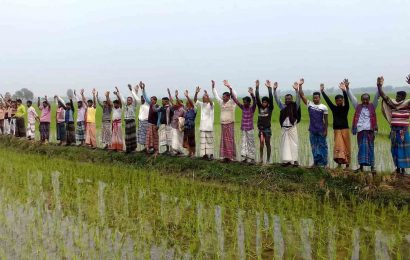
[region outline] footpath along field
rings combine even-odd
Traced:
[[[379,132],[376,138],[375,145],[375,151],[376,169],[381,172],[389,173],[394,170],[394,165],[391,156],[389,135],[390,131],[390,127],[382,115],[380,106],[377,109],[377,115],[379,128]],[[300,164],[304,166],[312,165],[313,161],[310,146],[308,129],[309,125],[309,118],[306,106],[302,102],[302,119],[298,127],[299,140],[300,144],[299,150]],[[279,110],[275,102],[275,108],[272,117],[272,136],[271,140],[272,148],[272,162],[280,162],[280,137]],[[215,157],[219,158],[220,128],[220,108],[216,101],[215,110]],[[337,166],[333,161],[333,133],[331,124],[333,120],[331,111],[329,111],[329,123],[328,138],[329,152],[329,165],[332,169]],[[236,108],[235,138],[238,154],[237,160],[240,160],[240,153],[241,133],[240,129],[241,115],[241,110]],[[352,147],[352,166],[356,168],[357,162],[357,148],[356,137],[351,135]],[[56,108],[53,102],[52,110],[51,141],[55,141],[56,132],[55,127],[55,112]],[[97,138],[99,135],[101,126],[102,108],[98,105],[96,114],[97,134]],[[196,128],[197,144],[199,144],[199,132],[200,110],[198,110],[196,121]],[[349,126],[351,123],[355,108],[351,106],[349,114]],[[255,136],[257,151],[259,151],[258,132],[255,130]],[[261,96],[267,94],[267,90],[261,87]],[[254,116],[255,126],[257,121],[257,111]],[[199,146],[197,146],[197,155],[199,155]],[[259,160],[259,153],[257,152],[257,160]],[[37,131],[37,139],[39,139],[39,134]],[[370,93],[372,98],[375,93]],[[137,113],[138,115],[139,106],[137,106]],[[332,101],[335,98],[330,97]],[[127,94],[123,93],[124,97]],[[381,100],[378,101],[380,105]],[[34,107],[38,110],[37,106]],[[98,142],[100,142],[98,137]]]
[[[155,161],[140,153],[130,155],[75,147],[44,146],[13,138],[1,137],[0,145],[0,255],[5,258],[64,258],[111,259],[115,258],[132,259],[161,259],[207,259],[211,258],[242,259],[248,258],[285,259],[293,258],[316,259],[410,259],[410,229],[409,214],[410,192],[399,183],[392,189],[382,189],[380,185],[369,189],[358,176],[332,177],[330,173],[319,170],[292,169],[275,166],[246,166],[237,162],[229,165],[216,162],[205,162],[199,159],[179,158],[160,156]]]

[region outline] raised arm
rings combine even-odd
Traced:
[[[148,105],[151,105],[151,101],[148,97],[145,90],[145,83],[141,82],[140,83],[140,88],[142,89],[142,93],[145,101]]]
[[[273,87],[274,93],[274,98],[276,102],[279,107],[279,108],[281,111],[284,107],[282,103],[280,98],[277,93],[278,84],[279,83],[275,82]]]
[[[384,92],[382,88],[384,83],[384,79],[382,76],[377,78],[377,83],[378,93],[383,99],[391,108],[395,108],[396,106],[391,100]]]
[[[256,103],[259,108],[261,108],[262,104],[261,103],[259,92],[259,87],[260,83],[259,80],[256,80],[255,83],[255,87],[256,99]],[[268,82],[268,80],[266,83],[267,86]]]
[[[107,104],[110,108],[114,105],[113,104],[111,101],[110,96],[110,92],[108,91],[106,91],[105,94]]]
[[[377,108],[378,104],[378,100],[380,96],[378,91],[376,91],[374,98],[372,103],[375,109]]]
[[[293,87],[297,93],[296,96],[296,102],[298,107],[299,107],[298,104],[298,97],[300,97],[299,102],[300,104],[300,99],[302,99],[302,100],[305,104],[306,106],[308,102],[308,101],[304,94],[303,89],[302,87],[303,83],[301,85],[301,82],[295,82],[293,85]]]
[[[324,88],[325,88],[324,84],[322,82],[320,85],[320,90],[322,95],[330,109],[332,110],[336,107],[335,106],[325,92]]]
[[[194,105],[193,101],[190,99],[189,94],[187,89],[184,93],[186,98],[187,98],[187,100],[192,107],[194,107]]]
[[[82,100],[80,95],[79,97],[76,92],[76,90],[73,91],[74,93],[73,92],[74,96],[75,100],[76,98],[76,102],[78,102]]]
[[[60,96],[56,95],[55,94],[55,98],[54,96],[56,105],[58,108],[58,104],[59,102],[61,103],[64,110],[66,110],[65,102]]]
[[[84,94],[84,89],[81,89],[80,93],[81,95],[82,100],[85,107],[87,106],[87,101]]]
[[[96,99],[99,105],[103,108],[104,107],[99,98],[98,91],[96,94]]]
[[[37,102],[37,104],[40,110],[42,109],[42,106],[40,97],[38,97]]]
[[[134,90],[131,85],[132,84],[128,84],[128,87],[130,91],[135,102],[134,101],[134,106],[138,105],[137,104],[137,95],[134,91]]]
[[[221,104],[223,102],[220,96],[219,96],[215,87],[215,82],[214,80],[210,81],[212,82],[212,91],[215,99]]]
[[[96,108],[97,107],[96,102],[96,92],[95,87],[92,92],[93,96],[93,107]]]
[[[137,84],[134,88],[135,95],[134,97],[137,104],[142,104],[141,99],[141,98],[138,92],[139,92],[139,85]]]
[[[198,98],[197,97],[200,91],[200,87],[198,86],[197,86],[195,91],[194,100],[195,105],[196,104],[198,100]]]
[[[251,96],[252,100],[252,105],[251,110],[254,111],[256,110],[256,97],[255,97],[253,88],[249,87],[248,92]]]
[[[233,90],[232,87],[229,86],[230,93],[233,101],[234,101],[242,110],[243,106],[238,100],[236,94]]]
[[[126,101],[121,94],[117,86],[115,88],[115,92],[117,96],[118,97],[120,102],[122,105],[126,105],[127,104]]]
[[[355,110],[358,105],[357,99],[356,98],[352,93],[350,87],[346,87],[347,91],[348,99],[349,97],[350,102],[352,102],[354,109],[355,107]]]
[[[73,112],[74,114],[75,110],[72,97],[69,97],[70,104],[72,112]]]
[[[175,105],[174,102],[174,100],[172,96],[169,88],[167,88],[168,95],[170,103],[172,106]]]
[[[123,105],[121,99],[122,101],[122,97],[120,95],[119,91],[115,91],[114,94],[116,95],[118,102],[119,100],[118,104],[119,102],[119,106],[122,110]]]

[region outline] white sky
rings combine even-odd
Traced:
[[[193,90],[196,85],[209,89],[211,79],[216,79],[221,90],[223,78],[229,79],[241,94],[248,86],[252,86],[255,79],[271,79],[278,82],[283,89],[290,89],[291,83],[301,76],[305,78],[306,88],[317,88],[322,81],[328,86],[334,86],[345,77],[349,77],[353,87],[372,86],[378,75],[384,75],[387,85],[404,86],[404,76],[410,72],[410,0],[348,0],[340,1],[296,0],[220,1],[216,0],[196,1],[168,0],[126,1],[34,0],[0,0],[0,92],[11,91],[26,87],[34,91],[36,95],[51,94],[65,94],[68,88],[96,88],[100,90],[111,89],[117,85],[125,92],[127,83],[146,82],[148,94],[165,95],[166,87]]]

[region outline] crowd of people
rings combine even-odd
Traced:
[[[398,91],[395,99],[389,98],[383,91],[384,77],[377,77],[377,90],[371,103],[369,93],[362,94],[360,103],[352,93],[347,78],[338,85],[342,93],[337,95],[333,103],[327,95],[323,84],[320,85],[320,91],[314,92],[311,99],[306,98],[303,90],[304,78],[293,84],[294,94],[286,94],[283,102],[278,93],[278,83],[267,80],[265,84],[269,94],[260,98],[260,81],[255,81],[255,89],[248,88],[249,95],[239,100],[235,91],[227,80],[222,81],[228,91],[224,92],[221,98],[212,80],[213,100],[206,90],[202,95],[202,100],[198,99],[201,89],[197,87],[192,100],[187,90],[184,93],[186,104],[180,99],[178,90],[172,95],[168,88],[168,96],[162,98],[159,106],[157,96],[147,96],[145,84],[141,82],[134,87],[128,85],[131,95],[125,100],[117,87],[113,93],[116,98],[112,101],[108,90],[101,101],[95,89],[92,90],[92,99],[87,100],[83,90],[69,98],[68,103],[57,95],[53,97],[57,106],[56,115],[56,135],[59,145],[85,145],[96,149],[96,110],[99,105],[102,109],[101,139],[104,149],[130,153],[136,151],[138,145],[147,153],[155,156],[159,154],[160,146],[165,147],[163,153],[178,156],[185,155],[185,148],[189,157],[194,157],[196,148],[195,129],[196,109],[201,109],[199,126],[200,138],[200,157],[207,160],[214,160],[214,114],[215,102],[220,105],[220,158],[225,162],[230,162],[236,159],[235,130],[235,110],[238,106],[242,111],[241,127],[242,135],[240,154],[243,162],[254,164],[256,155],[254,115],[257,110],[257,128],[260,145],[260,160],[262,164],[266,148],[266,163],[271,163],[271,123],[275,100],[280,112],[279,121],[281,128],[280,150],[282,166],[298,167],[298,135],[297,126],[301,119],[301,100],[307,107],[310,120],[309,125],[310,142],[313,158],[313,167],[326,167],[328,163],[328,146],[327,141],[329,108],[333,115],[333,125],[334,137],[333,158],[339,167],[349,169],[351,165],[351,151],[350,132],[357,136],[358,152],[357,156],[358,166],[356,172],[362,172],[365,166],[370,166],[371,172],[375,173],[374,141],[378,129],[376,111],[380,96],[382,100],[382,113],[391,126],[391,154],[398,174],[404,174],[406,168],[410,168],[410,137],[408,132],[410,111],[410,100],[406,98],[406,91]],[[42,100],[38,97],[37,104],[41,112],[39,116],[30,99],[26,102],[27,110],[20,99],[12,100],[10,96],[0,97],[0,132],[35,141],[36,121],[39,121],[40,141],[45,144],[50,141],[51,105],[47,97]],[[354,106],[354,115],[350,130],[348,119],[350,103]],[[405,81],[410,85],[410,74]],[[320,101],[323,96],[327,106]],[[74,106],[73,99],[76,99],[77,107]],[[137,106],[140,112],[136,116]],[[125,128],[123,133],[123,120]],[[26,115],[28,120],[25,124]]]

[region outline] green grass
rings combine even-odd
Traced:
[[[229,259],[237,259],[242,253],[249,258],[271,258],[281,253],[279,239],[283,239],[285,259],[301,257],[308,254],[314,259],[325,258],[350,258],[354,252],[355,244],[352,234],[359,232],[358,243],[361,259],[371,259],[386,252],[390,257],[401,259],[409,254],[406,236],[410,233],[409,212],[409,192],[392,190],[384,192],[375,188],[372,193],[366,191],[361,181],[354,177],[332,177],[326,172],[318,170],[290,169],[274,166],[266,167],[246,166],[238,163],[230,164],[161,156],[155,160],[147,158],[144,154],[111,153],[106,151],[72,147],[46,146],[15,139],[2,137],[0,143],[0,243],[7,243],[0,250],[1,256],[11,258],[30,258],[35,255],[57,258],[97,258],[112,259],[127,255],[131,258],[148,258],[154,254],[164,255],[171,252],[178,258],[189,255],[193,258],[216,258],[224,256]]]

